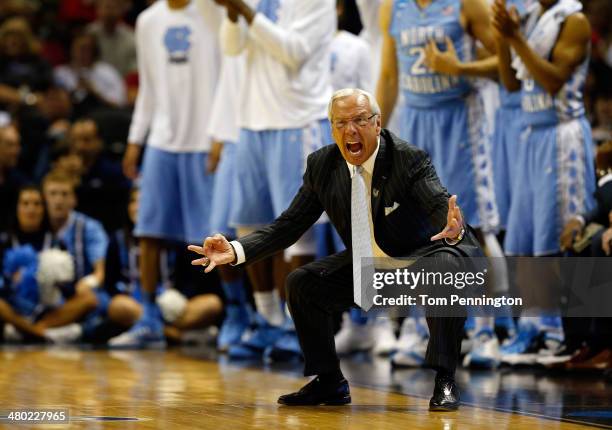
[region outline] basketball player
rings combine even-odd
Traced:
[[[493,24],[496,34],[500,76],[508,91],[520,91],[523,124],[525,128],[517,153],[517,164],[524,166],[514,185],[505,241],[506,252],[510,255],[533,256],[554,256],[560,253],[559,233],[570,218],[587,211],[594,205],[593,194],[595,187],[591,130],[585,115],[583,89],[588,69],[591,32],[589,22],[581,12],[582,6],[578,0],[539,0],[529,8],[524,32],[521,31],[519,15],[515,7],[508,8],[504,0],[496,0],[493,7]],[[531,353],[537,338],[543,337],[545,349],[555,352],[564,338],[559,317],[550,316],[536,321],[521,317],[518,336],[502,349],[504,360],[511,364],[533,362],[537,357]],[[519,286],[534,277],[531,266],[523,265],[516,270]],[[540,282],[550,284],[555,280],[551,277]],[[512,61],[511,50],[517,55]]]
[[[491,33],[489,8],[484,0],[385,0],[380,11],[383,36],[383,47],[381,71],[377,89],[377,97],[382,109],[384,126],[392,115],[399,95],[401,102],[400,137],[428,152],[441,179],[448,187],[449,191],[458,195],[469,223],[480,230],[483,242],[487,239],[487,251],[497,250],[496,254],[503,255],[492,233],[496,232],[499,222],[493,186],[490,152],[482,100],[468,76],[488,77],[495,73],[495,57],[477,62],[475,42],[479,41],[489,53],[495,53],[495,45]],[[424,325],[407,319],[406,336],[399,336],[411,341],[405,349],[401,344],[399,353],[394,356],[394,365],[418,366],[423,362],[427,334]]]
[[[203,1],[198,3],[188,0],[164,0],[155,3],[139,15],[136,25],[136,39],[140,85],[123,164],[124,173],[131,179],[137,178],[137,163],[148,132],[147,147],[142,167],[140,210],[134,234],[140,238],[141,255],[140,274],[145,297],[142,317],[123,338],[123,343],[144,346],[148,343],[159,345],[163,338],[163,327],[159,310],[155,304],[155,289],[158,282],[159,255],[163,240],[187,242],[198,241],[208,233],[208,204],[212,194],[213,176],[206,172],[207,153],[210,149],[210,139],[207,134],[208,121],[217,82],[220,57],[218,42],[218,25],[223,12],[211,2]]]
[[[288,207],[300,185],[305,166],[305,156],[320,146],[332,143],[329,125],[326,119],[326,105],[331,93],[330,68],[330,47],[336,28],[334,0],[299,0],[290,2],[275,0],[214,0],[226,7],[227,17],[222,24],[221,43],[226,54],[235,55],[245,52],[247,59],[246,78],[240,101],[239,113],[241,132],[236,151],[236,178],[229,223],[236,226],[239,237],[271,221]],[[259,358],[267,348],[267,358],[286,353],[300,354],[299,345],[281,304],[279,296],[274,290],[274,266],[269,258],[247,268],[254,289],[257,329],[239,345],[230,347],[229,354],[232,358]],[[300,266],[310,260],[315,250],[312,235],[301,239],[288,252],[292,266]],[[279,276],[278,287],[284,287],[284,276]]]

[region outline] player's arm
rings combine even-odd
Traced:
[[[491,12],[485,0],[463,0],[463,8],[462,12],[465,18],[465,28],[468,33],[469,34],[483,45],[485,49],[492,53],[496,52],[496,47],[493,35],[491,21]]]
[[[548,92],[553,95],[557,93],[570,78],[576,68],[584,59],[587,54],[591,32],[590,25],[586,17],[581,12],[567,17],[551,56],[551,61],[541,57],[529,46],[527,41],[519,31],[508,37],[509,43],[521,59],[534,80]]]
[[[380,23],[383,39],[380,74],[377,86],[377,100],[380,106],[382,113],[382,125],[385,127],[392,115],[397,99],[399,84],[397,56],[395,41],[390,33],[390,27],[392,22],[393,0],[385,0],[380,10]]]
[[[447,38],[445,52],[441,52],[433,41],[429,43],[426,49],[426,61],[429,67],[436,72],[441,73],[458,76],[469,76],[495,78],[497,75],[497,57],[494,55],[490,55],[485,58],[469,62],[461,62],[458,58],[451,40]],[[462,17],[463,24],[467,33],[480,42],[488,52],[492,53],[496,52],[495,42],[492,36],[492,32],[490,12],[484,0],[463,0]]]
[[[519,18],[515,8],[510,14],[506,8],[504,0],[498,0],[492,5],[493,15],[493,31],[498,59],[498,70],[500,79],[507,90],[512,92],[519,91],[521,87],[521,83],[516,77],[516,71],[511,67],[512,59],[510,45],[505,35],[508,31],[517,31],[520,26]],[[506,28],[510,24],[512,28],[516,26],[516,30]]]
[[[87,287],[90,288],[96,288],[102,286],[105,280],[105,260],[109,244],[109,240],[101,224],[94,220],[88,220],[85,225],[85,251],[87,256],[92,262],[93,272],[80,280],[77,285],[77,288]]]
[[[326,44],[331,43],[331,39],[336,26],[332,3],[327,0],[309,0],[305,1],[295,2],[295,18],[288,28],[282,28],[261,13],[256,13],[250,23],[250,35],[251,39],[279,61],[296,72],[312,55],[318,49]]]
[[[240,20],[241,12],[232,2],[215,0],[219,4],[225,6],[226,10],[226,19],[223,20],[220,30],[220,43],[222,51],[227,55],[234,56],[241,54],[246,47],[248,36],[248,29],[246,24]],[[242,2],[243,12],[247,17],[247,23],[250,23],[254,14],[252,9],[245,3]]]
[[[148,49],[152,49],[152,46],[147,39],[146,29],[143,24],[141,17],[136,23],[136,43],[139,85],[137,97],[129,131],[128,142],[122,163],[123,171],[126,177],[130,179],[136,179],[138,173],[137,168],[138,161],[144,141],[152,120],[153,112],[153,108],[155,104],[152,79],[150,75],[150,65],[147,60],[147,56]]]
[[[429,69],[441,74],[456,76],[468,76],[492,78],[497,77],[497,57],[490,55],[486,58],[470,62],[461,62],[459,59],[451,39],[446,37],[446,51],[440,51],[436,43],[432,40],[426,45],[425,52],[425,63]]]

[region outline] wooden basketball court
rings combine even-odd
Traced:
[[[279,395],[299,388],[306,380],[291,375],[254,368],[243,368],[217,361],[210,361],[186,355],[179,350],[161,351],[111,351],[68,349],[19,348],[0,350],[0,408],[4,414],[13,410],[40,408],[68,408],[71,423],[55,425],[45,424],[30,425],[31,428],[78,428],[233,429],[251,428],[272,429],[451,429],[585,429],[583,424],[563,422],[540,416],[506,412],[481,407],[465,406],[453,413],[430,413],[427,398],[352,386],[353,404],[345,407],[305,407],[293,408],[277,405],[276,400]]]

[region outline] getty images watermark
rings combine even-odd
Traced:
[[[460,291],[466,288],[485,288],[488,269],[475,272],[442,272],[438,271],[433,272],[422,269],[416,272],[406,268],[402,269],[398,268],[392,271],[374,272],[372,287],[380,292],[384,287],[406,288],[412,291],[417,290],[421,291],[427,287],[433,287],[437,286],[453,288]],[[451,294],[447,297],[443,296],[437,296],[424,293],[415,295],[409,294],[401,294],[397,297],[386,297],[382,294],[376,294],[373,299],[373,305],[378,306],[475,306],[491,306],[498,308],[505,306],[523,306],[523,301],[521,297],[508,297],[504,295],[497,297],[491,297],[483,293],[478,297],[459,294]]]
[[[571,317],[612,317],[612,258],[526,257],[492,258],[447,258],[423,257],[418,259],[371,258],[362,260],[362,303],[371,303],[373,309],[392,308],[392,316],[407,316],[424,311],[429,316],[528,316],[555,315]]]

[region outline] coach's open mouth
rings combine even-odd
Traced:
[[[362,152],[363,148],[363,144],[360,142],[347,142],[346,147],[350,154],[354,156],[357,156]]]

